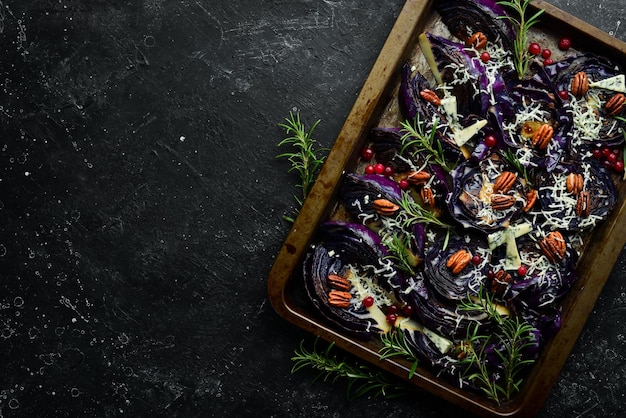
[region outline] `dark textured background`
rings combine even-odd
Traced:
[[[306,124],[322,119],[315,136],[321,145],[331,146],[404,2],[398,0],[367,2],[356,0],[0,0],[0,417],[196,417],[214,416],[303,417],[376,416],[445,417],[460,414],[458,409],[420,392],[414,397],[395,400],[366,399],[346,400],[344,384],[312,383],[313,372],[290,373],[290,356],[303,338],[309,345],[313,339],[275,315],[266,296],[267,275],[290,225],[282,217],[293,214],[296,177],[288,173],[288,162],[274,159],[284,132],[277,126],[292,111],[300,111]],[[541,417],[615,417],[623,415],[626,387],[626,256],[622,255],[542,412]],[[626,39],[624,0],[552,0],[554,4],[621,39]]]

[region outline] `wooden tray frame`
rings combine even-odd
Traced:
[[[338,189],[344,174],[356,167],[359,151],[365,143],[368,131],[376,124],[398,85],[400,69],[408,57],[432,10],[433,0],[407,0],[341,130],[313,187],[278,254],[269,276],[268,293],[271,303],[279,315],[299,327],[330,342],[369,363],[404,379],[408,378],[410,364],[404,361],[391,359],[380,361],[376,344],[356,340],[338,332],[299,298],[297,278],[301,278],[300,270],[304,254],[314,237],[317,226],[329,216],[336,202]],[[475,414],[486,417],[532,417],[541,409],[584,325],[626,241],[626,187],[624,182],[617,187],[619,195],[616,206],[610,217],[593,231],[577,267],[579,278],[563,302],[563,326],[553,339],[545,346],[519,393],[510,401],[499,406],[482,395],[459,389],[421,367],[411,381],[415,385],[430,392]],[[542,0],[534,0],[530,6],[534,9],[545,9],[540,22],[547,27],[559,27],[559,32],[568,34],[576,43],[580,50],[590,50],[612,58],[623,66],[626,61],[626,44],[598,29]]]

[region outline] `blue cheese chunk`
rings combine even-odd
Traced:
[[[499,246],[504,244],[509,236],[505,234],[505,231],[513,231],[513,237],[517,238],[528,233],[532,231],[533,228],[531,223],[527,222],[526,222],[510,226],[505,230],[499,231],[489,234],[487,238],[489,247],[492,250]]]
[[[506,243],[505,269],[506,270],[516,270],[522,265],[521,260],[515,239],[514,232],[509,228],[504,231]]]
[[[619,92],[626,93],[626,83],[624,73],[619,75],[595,82],[590,82],[589,85],[590,88],[600,88],[614,91]]]

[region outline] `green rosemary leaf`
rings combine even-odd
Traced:
[[[376,397],[382,396],[387,398],[400,396],[408,392],[411,388],[410,386],[393,380],[383,372],[366,367],[355,362],[351,363],[345,360],[341,360],[330,352],[335,344],[331,343],[321,352],[317,346],[319,338],[315,339],[312,350],[307,350],[304,346],[304,340],[300,343],[299,348],[294,351],[292,374],[305,368],[311,368],[320,372],[313,378],[313,382],[320,380],[334,382],[343,379],[347,379],[347,398],[369,395]]]
[[[413,378],[417,370],[417,368],[419,364],[418,362],[414,362],[411,367],[409,374],[409,379]]]
[[[451,229],[447,229],[446,232],[442,249],[442,251],[445,251],[447,249],[449,242],[451,233]]]
[[[401,154],[410,149],[414,149],[413,156],[416,157],[421,154],[426,156],[427,161],[431,159],[445,170],[449,172],[455,168],[456,164],[447,161],[444,154],[441,142],[436,139],[436,131],[439,121],[436,117],[433,121],[433,124],[429,132],[425,132],[425,123],[421,122],[417,116],[413,122],[405,121],[400,122],[402,127],[401,132],[403,135],[401,138]]]
[[[316,149],[317,142],[312,137],[313,132],[320,122],[320,120],[315,121],[307,133],[305,125],[301,121],[299,113],[293,114],[291,111],[289,118],[286,118],[286,122],[278,124],[279,127],[283,128],[288,136],[277,143],[278,147],[290,145],[295,151],[281,153],[275,158],[285,158],[290,162],[291,166],[287,172],[298,172],[300,179],[300,183],[295,186],[301,189],[301,197],[294,197],[300,209],[311,188],[319,171],[325,160],[325,155],[320,154],[329,151],[325,148]],[[287,220],[293,221],[291,217],[283,217]]]
[[[383,346],[379,351],[380,359],[382,360],[394,357],[399,356],[412,362],[409,374],[409,378],[413,377],[419,365],[419,359],[412,351],[406,340],[403,332],[395,329],[387,333],[381,335],[381,339]]]
[[[513,26],[516,33],[516,37],[513,43],[514,49],[513,61],[519,79],[525,78],[532,60],[532,56],[527,52],[528,36],[528,30],[533,26],[539,22],[539,17],[544,13],[544,9],[540,9],[530,17],[526,17],[528,6],[531,0],[513,0],[511,1],[498,1],[497,4],[507,7],[515,13],[515,15],[500,16],[499,18],[508,20]]]
[[[394,261],[398,268],[411,275],[415,275],[415,268],[420,262],[419,257],[411,250],[408,236],[402,233],[397,232],[390,235],[384,236],[382,242],[387,247],[389,255],[384,258]]]
[[[404,227],[408,229],[412,225],[416,223],[423,223],[432,224],[449,230],[453,228],[452,226],[447,224],[441,220],[434,214],[424,208],[417,202],[411,198],[410,193],[403,193],[399,206],[404,210],[397,216],[399,216]]]
[[[461,303],[461,311],[473,310],[485,313],[496,325],[495,331],[489,335],[481,335],[479,323],[469,328],[466,336],[467,341],[463,346],[466,357],[458,363],[466,366],[466,372],[472,371],[466,378],[471,381],[475,381],[488,397],[499,403],[503,400],[507,400],[519,391],[519,387],[524,380],[518,376],[529,366],[534,363],[534,359],[523,359],[523,353],[527,347],[536,344],[533,331],[534,327],[517,317],[501,316],[497,311],[492,296],[481,287],[476,298],[469,298]],[[504,348],[495,352],[502,364],[498,370],[499,380],[494,379],[495,370],[489,368],[485,349],[491,342],[500,345]],[[477,351],[475,347],[480,347]]]
[[[518,173],[522,175],[527,184],[530,184],[527,168],[521,162],[513,150],[509,148],[504,154],[504,158],[509,162]]]

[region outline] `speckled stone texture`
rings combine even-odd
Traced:
[[[380,2],[312,0],[0,0],[0,399],[0,417],[214,417],[467,416],[462,411],[423,392],[395,400],[361,398],[347,401],[344,383],[312,382],[314,371],[291,372],[291,355],[302,340],[310,347],[314,338],[278,317],[268,302],[266,287],[269,270],[290,226],[282,217],[295,213],[296,180],[286,161],[275,159],[283,132],[277,125],[292,111],[300,111],[306,124],[322,119],[315,135],[321,146],[331,146],[404,2],[397,0]],[[540,417],[623,417],[626,391],[626,254],[622,254]],[[624,0],[555,0],[551,2],[621,39],[626,39]]]

